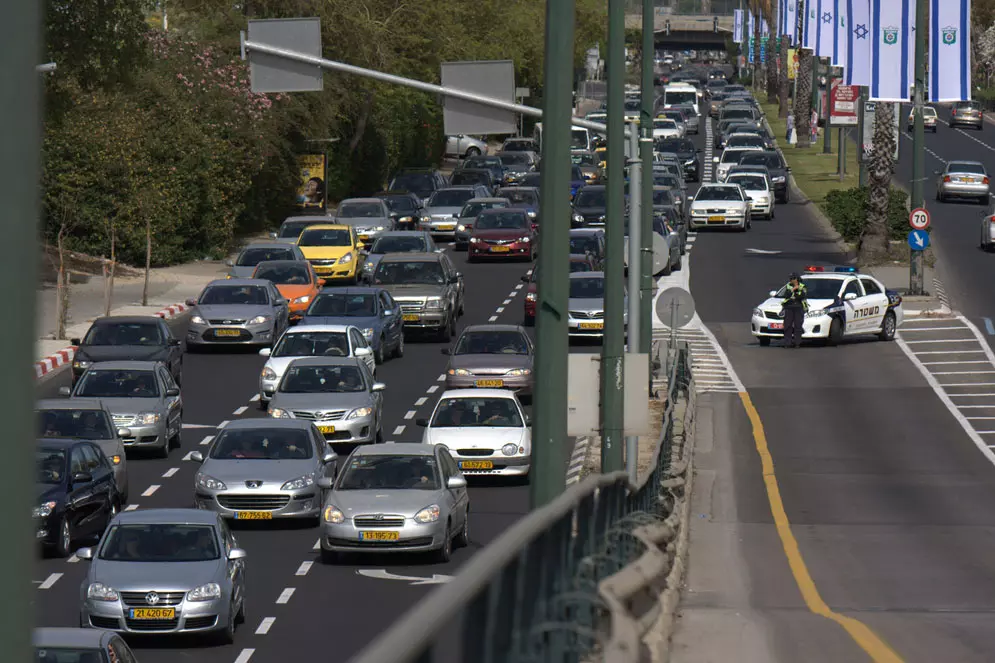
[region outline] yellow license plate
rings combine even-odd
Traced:
[[[273,516],[272,512],[264,511],[241,511],[235,513],[235,518],[239,520],[271,520]]]
[[[461,469],[474,470],[482,470],[493,469],[493,462],[489,460],[468,460],[466,461],[460,461],[459,465]]]
[[[419,316],[415,314],[404,314],[403,317],[403,321],[406,322],[416,322],[419,320]]]
[[[452,225],[449,224],[445,225],[440,225],[436,227],[437,230],[442,231],[450,231],[454,230],[455,226],[456,225]]]
[[[959,181],[966,183],[971,183],[975,182],[975,179],[970,177],[964,177],[959,179],[961,180]]]
[[[489,248],[491,252],[497,252],[499,253],[504,252],[508,252],[510,251],[510,247],[504,246],[493,246]]]
[[[395,541],[399,540],[399,532],[395,531],[359,531],[359,539],[365,541]]]
[[[130,618],[137,620],[166,620],[175,618],[175,608],[134,608],[130,610]]]
[[[709,216],[708,219],[709,222],[723,222],[725,221],[725,217],[723,216]]]
[[[323,434],[335,434],[336,430],[335,426],[329,425],[319,425],[318,427],[319,431]]]
[[[241,335],[241,330],[237,329],[215,329],[215,336],[236,337]]]
[[[578,324],[580,329],[603,329],[603,322],[582,322]]]
[[[499,379],[481,379],[476,381],[476,386],[483,388],[499,388],[504,386],[503,380]]]

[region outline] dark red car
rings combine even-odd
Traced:
[[[534,325],[537,306],[537,281],[538,265],[533,270],[521,277],[522,281],[528,284],[524,304],[524,324],[529,325]],[[597,271],[594,258],[589,254],[570,254],[569,259],[569,268],[571,273]]]
[[[538,255],[538,233],[534,230],[525,209],[501,208],[482,211],[477,217],[469,238],[467,258],[469,263],[479,259],[515,259],[533,261]]]

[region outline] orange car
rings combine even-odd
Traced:
[[[300,320],[320,289],[320,281],[309,262],[303,261],[280,260],[262,262],[258,264],[252,278],[270,280],[288,302],[290,321],[295,322]]]

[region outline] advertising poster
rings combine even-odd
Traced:
[[[856,126],[858,122],[857,104],[859,103],[860,87],[842,84],[840,79],[831,79],[830,114],[831,124],[835,126]]]
[[[799,49],[789,48],[788,51],[788,80],[794,80],[796,77],[800,66],[799,59]]]
[[[298,155],[298,163],[300,178],[300,186],[298,190],[298,205],[304,208],[312,210],[325,210],[325,193],[326,189],[325,176],[326,156],[320,154]]]

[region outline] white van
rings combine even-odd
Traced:
[[[593,149],[591,132],[587,128],[576,126],[572,126],[571,130],[570,147],[571,151],[589,151]],[[537,122],[534,127],[533,139],[541,154],[543,147],[542,141],[543,133],[543,123]]]
[[[693,104],[696,114],[700,115],[699,94],[695,87],[686,83],[676,83],[665,86],[663,103],[665,108],[670,108],[682,104]]]

